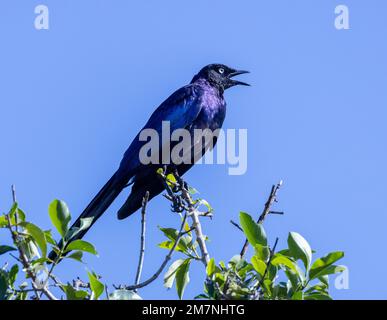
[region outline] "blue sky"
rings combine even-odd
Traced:
[[[1,56],[0,89],[0,202],[2,212],[11,206],[10,185],[16,184],[20,206],[29,214],[30,220],[46,228],[50,226],[47,210],[49,202],[55,198],[66,200],[75,217],[117,168],[123,152],[154,109],[172,92],[189,81],[202,66],[215,62],[250,70],[251,74],[243,78],[253,86],[232,88],[226,94],[228,109],[224,128],[248,128],[248,170],[244,176],[229,176],[225,165],[196,166],[185,177],[216,208],[213,221],[203,221],[204,232],[210,237],[209,252],[217,261],[226,260],[239,251],[244,237],[229,223],[242,210],[256,215],[261,211],[271,185],[283,178],[277,209],[285,211],[285,216],[270,216],[264,224],[271,241],[279,236],[279,246],[285,246],[288,231],[297,231],[303,235],[320,255],[336,250],[346,251],[343,263],[349,267],[349,290],[331,290],[336,299],[387,298],[383,269],[387,262],[384,250],[387,237],[385,230],[387,222],[385,196],[387,175],[385,165],[387,161],[386,140],[387,97],[385,87],[387,78],[386,5],[385,1],[300,1],[244,1],[238,4],[233,1],[123,1],[44,1],[50,11],[50,29],[38,31],[34,27],[34,8],[40,1],[7,1],[2,2],[0,17]],[[116,211],[127,195],[123,193],[85,238],[96,245],[101,257],[86,257],[87,266],[103,276],[108,284],[132,283],[135,276],[139,245],[140,213],[122,221],[116,220]],[[157,226],[178,227],[178,220],[161,196],[149,204],[147,245],[143,278],[152,275],[166,253],[155,245],[164,239]],[[58,266],[58,274],[62,279],[86,278],[85,267],[71,261]],[[177,298],[174,290],[166,291],[160,279],[139,293],[145,298]],[[350,15],[350,30],[336,30],[334,8],[340,4],[348,4]],[[202,291],[201,264],[192,266],[191,280],[184,297],[193,297]]]

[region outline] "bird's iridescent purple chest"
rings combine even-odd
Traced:
[[[222,127],[223,122],[225,118],[226,110],[226,103],[222,95],[215,89],[207,84],[203,84],[201,87],[201,94],[199,99],[202,106],[202,108],[196,120],[194,121],[193,126],[194,128],[207,129],[215,130]]]

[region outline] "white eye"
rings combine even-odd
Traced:
[[[223,69],[225,68],[219,68],[218,71],[220,74],[223,74],[225,70]]]

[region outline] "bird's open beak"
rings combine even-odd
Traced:
[[[230,79],[238,75],[249,73],[249,71],[241,70],[236,70],[231,73],[230,72],[228,79],[229,77],[229,87],[236,86],[234,85],[239,85],[250,86],[250,84],[241,81]]]

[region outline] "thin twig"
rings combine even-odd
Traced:
[[[149,198],[149,191],[147,191],[142,201],[141,220],[141,238],[140,251],[139,260],[135,281],[135,285],[139,285],[141,276],[143,266],[145,250],[145,243],[146,223],[146,209]]]
[[[179,232],[173,245],[163,262],[155,274],[147,280],[138,284],[133,285],[129,286],[125,286],[126,291],[127,290],[135,290],[144,287],[148,285],[155,280],[156,280],[163,270],[171,258],[173,253],[175,250],[181,238],[184,228],[185,223],[187,218],[187,214],[186,213],[183,217]]]
[[[110,298],[107,284],[105,284],[105,293],[108,301],[109,299],[110,301]]]
[[[15,185],[13,184],[12,183],[11,188],[13,203],[15,204],[17,203],[16,192]],[[15,231],[18,232],[18,213],[16,210],[15,215]]]
[[[284,212],[282,211],[269,211],[269,214],[284,215]]]
[[[236,227],[238,229],[243,232],[243,229],[238,225],[240,224],[238,224],[232,220],[230,220],[230,223]]]
[[[210,260],[209,254],[206,246],[205,239],[204,234],[203,236],[201,224],[199,218],[200,213],[195,207],[192,199],[188,190],[188,186],[186,184],[176,171],[175,174],[177,180],[179,184],[181,189],[181,193],[183,198],[187,204],[188,214],[192,220],[192,226],[194,229],[197,241],[202,255],[201,260],[206,267]]]
[[[269,214],[271,210],[270,209],[274,202],[276,202],[276,198],[278,190],[279,190],[282,185],[282,179],[277,185],[273,185],[269,196],[266,202],[262,213],[257,221],[258,224],[262,224],[267,215]],[[239,255],[243,258],[245,255],[247,251],[248,247],[248,240],[246,239],[244,244]]]
[[[266,276],[270,265],[276,249],[276,247],[278,243],[279,238],[277,237],[274,244],[273,248],[270,251],[269,259],[268,260],[266,264],[266,267],[264,273],[257,286],[256,291],[257,293],[260,287],[261,287]]]

